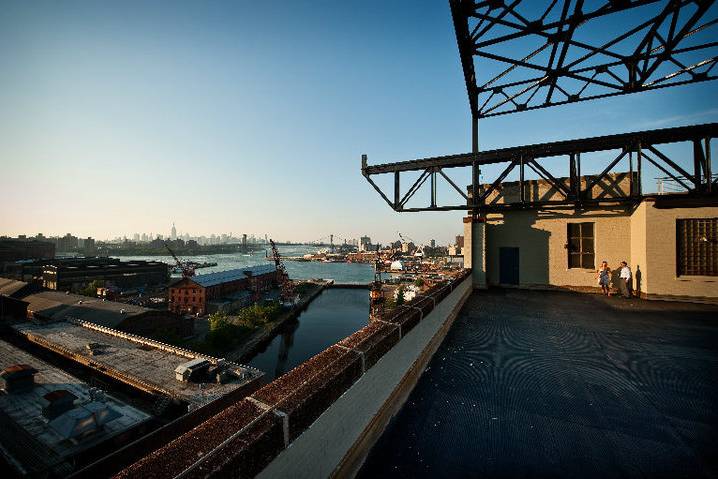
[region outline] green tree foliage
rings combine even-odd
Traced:
[[[100,280],[95,280],[90,282],[87,286],[79,291],[82,295],[93,297],[97,297],[97,289],[105,286],[104,281]]]
[[[277,302],[272,302],[264,305],[257,304],[244,308],[235,316],[230,316],[225,313],[213,313],[208,317],[209,331],[205,339],[204,345],[199,345],[198,349],[210,352],[226,350],[230,348],[256,329],[276,319],[281,313],[281,305]]]
[[[231,346],[237,333],[236,326],[230,322],[228,316],[224,313],[213,313],[208,317],[209,327],[209,331],[206,337],[206,343],[213,349],[220,350],[225,349]]]
[[[404,289],[403,287],[399,287],[397,291],[396,302],[396,306],[400,306],[404,304],[405,300],[404,295]]]
[[[239,313],[234,321],[236,325],[254,328],[262,325],[275,319],[281,313],[281,307],[278,302],[272,302],[265,305],[256,304],[242,309]]]

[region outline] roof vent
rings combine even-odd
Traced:
[[[211,364],[208,360],[201,358],[197,358],[183,363],[176,367],[175,371],[177,380],[181,382],[187,382],[195,379],[207,372]]]
[[[64,413],[74,408],[74,401],[78,398],[68,390],[61,389],[45,394],[41,400],[43,416],[50,420],[54,419]]]
[[[103,344],[95,342],[90,342],[85,345],[85,347],[89,355],[94,356],[102,353],[105,347]]]
[[[122,416],[118,412],[103,403],[96,402],[92,402],[66,412],[49,422],[49,426],[56,432],[66,439],[79,440],[99,431],[107,423]]]
[[[8,394],[21,393],[32,390],[34,386],[34,376],[38,371],[32,366],[25,364],[16,364],[5,368],[0,374],[0,378],[4,379],[4,389]]]

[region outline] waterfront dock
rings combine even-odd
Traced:
[[[226,354],[228,360],[244,363],[248,362],[249,360],[263,344],[271,341],[284,324],[297,318],[302,311],[306,309],[313,300],[320,295],[323,290],[333,285],[333,280],[313,280],[311,282],[315,287],[295,304],[290,310],[285,312],[275,320],[257,329],[243,344]]]

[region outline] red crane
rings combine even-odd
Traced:
[[[187,278],[191,277],[195,275],[195,267],[189,262],[182,262],[173,251],[165,241],[164,245],[174,259],[176,263],[177,268],[180,269],[183,278]]]
[[[379,245],[377,245],[374,269],[374,280],[371,285],[370,296],[370,320],[381,320],[384,312],[384,300],[382,288],[381,271],[381,259],[379,251]]]
[[[295,291],[293,282],[289,278],[277,247],[274,241],[270,238],[270,243],[272,251],[272,255],[277,271],[277,278],[280,288],[280,296],[283,302],[293,302],[295,298]]]

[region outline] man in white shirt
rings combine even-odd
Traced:
[[[632,276],[631,271],[626,262],[622,260],[621,265],[620,273],[619,288],[621,293],[624,298],[631,298],[632,282]]]

